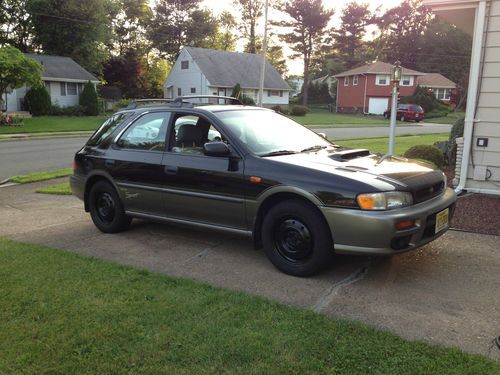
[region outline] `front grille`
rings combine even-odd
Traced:
[[[415,202],[418,203],[428,200],[437,196],[444,190],[444,181],[441,181],[436,183],[429,186],[426,186],[415,191]]]

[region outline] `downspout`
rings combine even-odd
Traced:
[[[369,113],[370,112],[366,111],[366,102],[367,86],[367,82],[368,78],[366,74],[361,74],[363,77],[364,75],[365,81],[364,95],[363,102],[363,113],[364,115],[368,115]]]
[[[475,119],[475,113],[478,100],[478,91],[480,78],[482,54],[481,53],[485,27],[486,5],[486,0],[480,0],[478,7],[475,13],[475,25],[472,48],[471,64],[469,77],[468,94],[466,108],[466,116],[464,122],[464,145],[460,176],[458,185],[455,189],[456,194],[463,191],[466,183],[472,143],[473,128]]]

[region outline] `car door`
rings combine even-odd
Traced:
[[[204,117],[194,114],[181,113],[175,115],[172,128],[169,149],[165,154],[162,162],[164,173],[168,176],[165,193],[165,211],[168,216],[184,220],[246,230],[247,226],[245,215],[244,192],[244,160],[233,150],[230,155],[222,156],[206,156],[203,152],[203,144],[207,142],[224,140],[223,136],[217,128]]]
[[[166,111],[145,113],[133,121],[117,138],[106,154],[105,168],[112,176],[118,188],[126,210],[135,212],[159,215],[163,214],[163,200],[162,189],[165,177],[162,167],[162,160],[166,145],[166,136],[171,114]]]

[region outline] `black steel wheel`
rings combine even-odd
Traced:
[[[329,227],[321,214],[312,204],[299,200],[288,200],[280,203],[270,209],[264,218],[262,230],[262,238],[266,255],[275,266],[284,273],[296,276],[307,276],[317,273],[331,264],[333,256],[333,242]]]
[[[114,188],[109,182],[103,181],[99,181],[92,186],[89,195],[89,207],[91,218],[98,229],[106,233],[115,233],[125,230],[131,222],[131,218],[125,214],[120,198]]]

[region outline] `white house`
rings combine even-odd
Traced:
[[[423,3],[439,16],[472,34],[473,40],[466,111],[464,129],[463,148],[461,144],[458,153],[461,158],[457,157],[457,170],[458,182],[457,191],[463,190],[500,195],[500,0],[424,0]]]
[[[255,54],[232,52],[190,47],[184,47],[181,52],[164,84],[164,98],[173,98],[188,95],[215,95],[230,96],[234,86],[239,82],[243,94],[252,98],[257,102],[260,77],[261,56]],[[288,105],[291,88],[270,63],[266,60],[263,105]]]
[[[79,96],[83,89],[84,84],[90,80],[95,86],[99,80],[69,57],[54,56],[35,54],[26,54],[26,56],[35,60],[43,65],[42,79],[51,97],[52,104],[62,107],[74,106],[79,104]],[[13,112],[25,110],[23,103],[25,94],[30,89],[25,86],[14,90],[4,95],[4,111]]]

